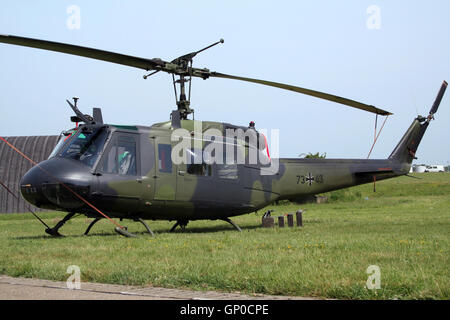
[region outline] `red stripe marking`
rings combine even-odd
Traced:
[[[262,135],[264,136],[266,149],[268,158],[270,159],[268,160],[271,160],[269,152],[268,144],[267,143],[267,139],[265,135],[263,133]]]

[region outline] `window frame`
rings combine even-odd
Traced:
[[[140,143],[140,134],[136,133],[129,132],[123,131],[113,131],[110,135],[106,142],[107,145],[102,154],[97,164],[95,172],[101,175],[105,174],[110,175],[116,175],[122,177],[126,177],[128,176],[132,177],[141,175],[141,166]],[[123,174],[119,173],[118,162],[118,149],[117,149],[120,137],[121,136],[131,137],[134,139],[135,147],[135,174]],[[103,165],[110,152],[113,147],[116,147],[115,158],[114,160],[116,164],[115,172],[105,172],[103,169]]]
[[[157,163],[155,167],[157,168],[158,172],[159,173],[168,174],[172,174],[173,172],[174,167],[171,155],[172,151],[172,145],[169,143],[162,142],[158,142],[157,145]],[[166,169],[163,169],[161,155],[161,150],[164,150],[164,155],[166,151],[167,153],[167,148],[169,152],[168,153],[169,157],[170,171]],[[166,163],[166,161],[163,162]]]

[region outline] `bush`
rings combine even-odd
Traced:
[[[337,202],[341,201],[344,202],[348,202],[352,201],[359,200],[362,198],[362,193],[358,190],[354,191],[345,189],[341,190],[339,190],[328,193],[327,196],[330,202]]]

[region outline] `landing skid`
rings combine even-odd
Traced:
[[[52,228],[48,228],[44,231],[48,234],[55,237],[62,237],[58,230],[69,220],[74,217],[77,213],[70,212],[60,221]],[[169,232],[173,232],[179,225],[183,232],[190,220],[178,220],[172,227]],[[155,236],[154,234],[146,222],[141,218],[133,220],[143,224],[149,234],[153,237]],[[86,230],[85,229],[84,235],[88,235],[91,229],[96,223],[102,219],[98,217],[91,222]],[[219,219],[221,220],[230,223],[237,231],[242,232],[241,228],[237,225],[229,218]],[[126,236],[132,236],[127,232]],[[122,234],[121,232],[118,233]],[[118,232],[118,230],[115,231]]]
[[[139,218],[134,220],[135,221],[142,223],[150,235],[154,237],[154,234],[148,225],[143,219]],[[90,224],[86,230],[84,234],[84,235],[88,235],[88,234],[90,230],[93,226],[95,224],[103,218],[95,218]],[[128,232],[127,236],[129,234]]]
[[[182,231],[184,231],[186,226],[187,225],[189,221],[187,220],[183,220],[185,221],[177,221],[174,225],[170,230],[169,232],[173,232],[179,225],[181,227]],[[237,231],[242,232],[241,228],[237,225],[230,219],[229,218],[225,218],[223,219],[219,219],[221,220],[230,223]]]

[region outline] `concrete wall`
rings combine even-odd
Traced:
[[[0,180],[12,190],[19,198],[19,200],[9,194],[0,184],[0,213],[8,213],[27,212],[26,204],[30,205],[23,200],[20,193],[19,184],[22,176],[34,165],[27,160],[12,149],[4,142],[0,140]],[[48,158],[48,157],[58,141],[58,136],[22,136],[18,137],[3,137],[9,142],[31,159],[36,162],[40,162]],[[39,208],[31,207],[37,211],[41,211]]]

